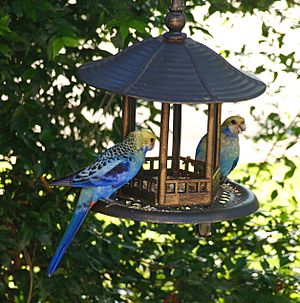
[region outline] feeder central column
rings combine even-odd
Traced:
[[[180,152],[181,132],[181,127],[182,109],[182,105],[180,104],[174,104],[173,107],[174,114],[173,115],[173,139],[172,158],[172,170],[174,177],[178,177],[179,176],[180,162]]]
[[[132,97],[124,96],[123,95],[122,106],[122,138],[124,139],[130,132],[135,130],[135,126],[136,122],[135,123],[136,111],[136,99]]]
[[[215,132],[215,121],[214,121],[216,109],[216,104],[212,104],[214,103],[208,105],[208,117],[207,136],[206,157],[205,173],[205,177],[210,180],[208,192],[211,194],[213,189],[213,185],[214,163],[214,152]]]
[[[220,153],[221,135],[221,130],[220,132],[221,124],[221,111],[222,105],[221,103],[217,103],[216,114],[216,122],[217,124],[215,129],[217,133],[216,132],[216,137],[217,143],[215,151],[216,151],[215,158],[215,169],[218,169],[220,166]]]
[[[162,103],[161,122],[160,137],[161,141],[160,142],[159,163],[160,176],[159,179],[159,187],[158,200],[159,204],[164,204],[165,200],[165,194],[167,175],[167,168],[168,146],[168,142],[169,124],[170,108],[170,104],[168,103]]]
[[[129,118],[130,112],[128,96],[123,96],[122,105],[122,138],[124,139],[129,133],[129,123],[130,125]]]

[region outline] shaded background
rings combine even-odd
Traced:
[[[76,193],[63,188],[50,191],[41,181],[41,177],[58,177],[91,163],[98,152],[120,140],[120,96],[89,88],[75,79],[76,68],[82,64],[114,53],[137,41],[163,32],[163,16],[167,11],[168,1],[144,1],[120,0],[108,1],[2,0],[0,6],[0,216],[0,302],[189,302],[210,302],[277,303],[300,302],[299,287],[300,264],[299,229],[299,137],[300,133],[299,100],[299,26],[300,7],[296,1],[251,0],[239,1],[188,1],[186,11],[188,22],[184,31],[217,51],[237,67],[242,67],[260,76],[268,85],[268,92],[254,101],[224,106],[224,115],[242,112],[248,122],[248,138],[242,140],[242,162],[230,177],[251,188],[259,198],[262,207],[255,215],[230,222],[215,223],[213,235],[205,240],[196,238],[191,225],[158,225],[115,219],[90,213],[53,277],[47,279],[45,271],[73,211]],[[204,107],[186,107],[182,108],[187,115],[200,115],[199,128],[187,123],[182,152],[193,156],[195,146],[205,129]],[[158,135],[159,113],[157,105],[139,101],[138,120],[143,127],[151,127]]]

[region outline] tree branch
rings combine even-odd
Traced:
[[[27,303],[30,303],[32,298],[33,286],[33,268],[31,259],[29,254],[26,248],[23,249],[24,257],[26,262],[29,267],[29,287],[27,299]]]

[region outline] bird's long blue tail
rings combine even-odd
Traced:
[[[81,225],[92,205],[93,205],[92,200],[92,190],[88,189],[82,189],[77,206],[74,214],[57,249],[53,257],[52,258],[47,271],[47,276],[51,277],[55,271],[59,263],[70,243]]]

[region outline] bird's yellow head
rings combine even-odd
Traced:
[[[126,141],[129,141],[133,146],[135,150],[137,150],[144,149],[145,151],[152,150],[155,144],[156,136],[151,132],[147,130],[143,129],[142,130],[134,131],[129,134],[126,139]]]
[[[245,120],[243,117],[239,116],[230,116],[224,121],[221,127],[223,129],[227,128],[229,129],[231,133],[239,135],[237,134],[241,133],[246,130],[246,127]]]

